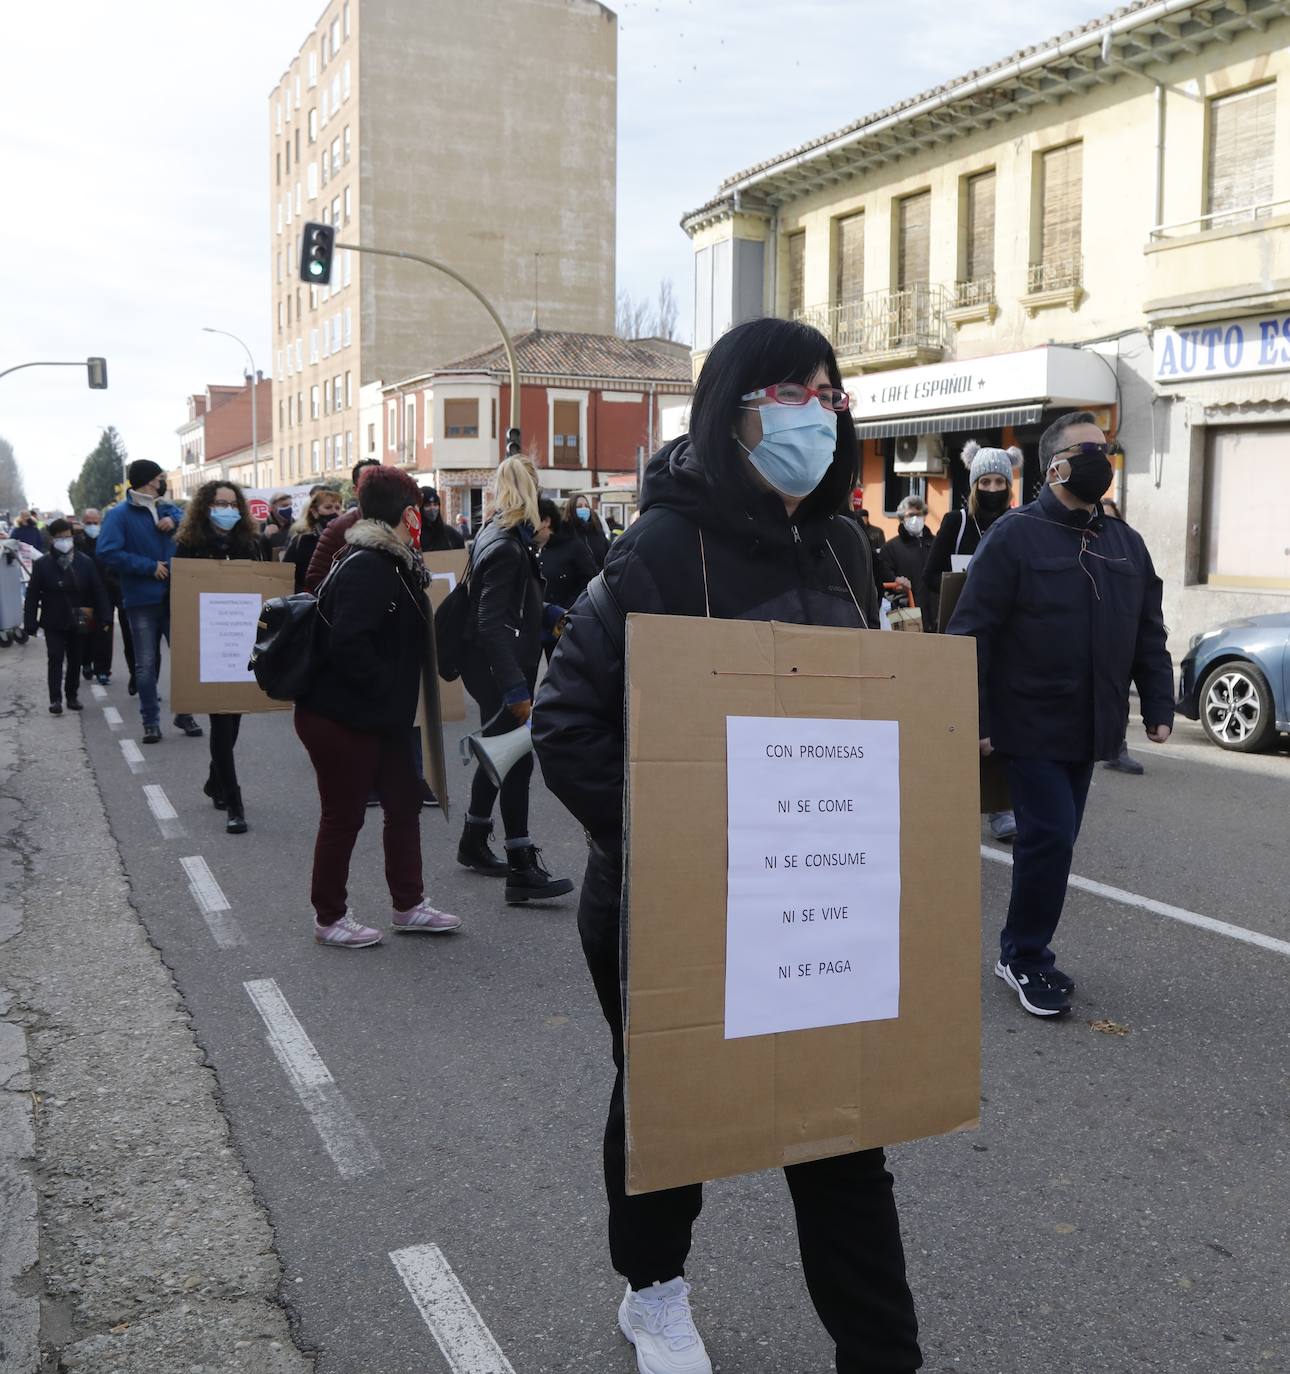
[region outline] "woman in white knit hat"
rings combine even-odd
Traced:
[[[1013,479],[1024,461],[1020,448],[1003,449],[981,446],[972,439],[962,449],[961,460],[970,472],[970,490],[966,509],[949,513],[942,522],[929,554],[919,595],[925,631],[934,633],[938,628],[941,580],[944,572],[965,570],[989,526],[1012,505]],[[1015,818],[1011,810],[987,814],[991,835],[996,840],[1011,840],[1016,834]]]

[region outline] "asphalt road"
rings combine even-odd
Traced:
[[[607,1036],[580,956],[573,897],[544,909],[507,909],[497,884],[454,865],[457,826],[428,810],[422,820],[429,897],[465,920],[457,936],[389,938],[381,949],[348,953],[314,945],[306,884],[317,806],[311,771],[286,713],[246,718],[238,754],[251,833],[231,838],[202,794],[207,743],[168,732],[132,772],[120,741],[140,738],[137,708],[120,681],[85,711],[85,735],[140,915],[177,979],[215,1072],[235,1142],[270,1213],[287,1276],[283,1295],[302,1346],[319,1352],[319,1374],[482,1374],[497,1367],[484,1327],[518,1374],[628,1374],[635,1364],[614,1323],[622,1285],[607,1263],[598,1144],[611,1075]],[[989,972],[1009,874],[1003,863],[984,863],[982,1130],[891,1150],[928,1370],[941,1374],[1001,1374],[1056,1367],[1082,1374],[1290,1370],[1285,1264],[1290,1207],[1289,1034],[1284,1007],[1290,957],[1088,892],[1072,893],[1057,949],[1079,984],[1074,1015],[1060,1024],[1036,1022]],[[1132,745],[1150,766],[1143,779],[1098,770],[1075,871],[1129,892],[1290,941],[1290,870],[1285,841],[1286,754],[1247,760],[1217,752],[1186,726],[1175,746]],[[716,1367],[731,1374],[826,1374],[833,1358],[804,1291],[786,1188],[776,1173],[711,1185],[689,1270],[696,1312]],[[581,877],[581,833],[536,783],[533,830],[553,871]],[[371,812],[354,861],[352,906],[388,926],[376,812]],[[229,908],[203,916],[180,860],[203,857]],[[427,1309],[447,1314],[442,1352],[390,1253],[433,1288]],[[247,983],[266,1007],[289,1006],[307,1042],[279,1017],[279,1059]],[[159,821],[146,803],[143,785],[159,785],[178,816]],[[475,1308],[476,1322],[438,1260],[442,1255]],[[469,775],[452,765],[459,808]]]

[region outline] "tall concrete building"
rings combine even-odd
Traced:
[[[365,384],[396,381],[496,343],[496,329],[476,300],[452,280],[420,265],[337,250],[330,287],[310,287],[299,280],[300,233],[304,220],[333,224],[339,241],[416,252],[447,263],[481,288],[513,331],[529,328],[536,312],[544,328],[609,333],[614,321],[617,19],[596,0],[473,0],[466,20],[456,0],[331,0],[269,98],[269,164],[275,402],[272,419],[276,481],[286,484],[347,470],[359,454],[359,391]]]

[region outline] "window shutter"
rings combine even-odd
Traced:
[[[1270,84],[1210,101],[1208,209],[1215,216],[1265,204],[1272,200],[1275,105],[1275,85]]]
[[[1077,142],[1047,151],[1042,155],[1041,170],[1042,221],[1041,228],[1040,262],[1046,266],[1073,262],[1081,253],[1082,187],[1082,144]]]
[[[804,272],[805,238],[804,232],[799,232],[788,236],[788,317],[794,320],[804,311]]]
[[[898,204],[898,287],[902,288],[927,283],[930,279],[930,221],[931,199],[930,191],[901,199]]]
[[[835,302],[841,304],[857,300],[864,295],[864,214],[860,213],[842,218],[837,221],[837,250],[835,292]]]
[[[552,404],[552,424],[555,449],[552,458],[553,466],[575,468],[580,466],[579,439],[580,406],[577,401],[556,400]]]
[[[965,280],[973,282],[984,281],[994,275],[995,205],[996,175],[993,170],[969,178],[967,182]]]

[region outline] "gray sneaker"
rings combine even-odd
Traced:
[[[988,817],[990,833],[993,839],[1003,842],[1013,840],[1018,832],[1014,813],[1010,810],[990,813]]]

